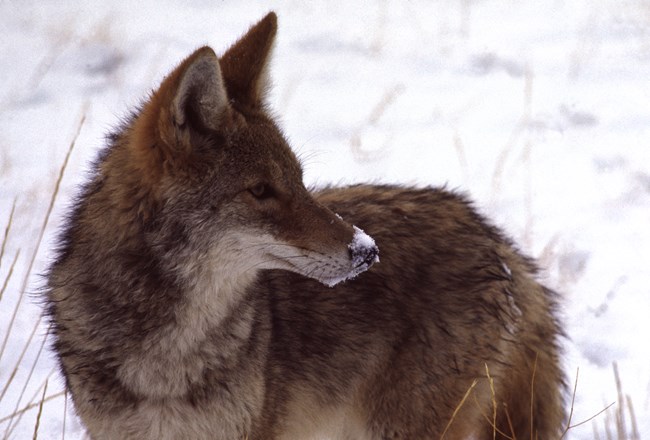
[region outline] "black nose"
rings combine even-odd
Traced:
[[[378,261],[378,256],[379,250],[377,246],[373,245],[374,246],[362,247],[357,247],[350,250],[351,257],[354,267],[359,267],[364,266],[370,267],[373,263]]]

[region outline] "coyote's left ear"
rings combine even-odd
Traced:
[[[234,104],[239,104],[246,108],[256,109],[264,106],[265,93],[269,87],[268,66],[277,28],[277,17],[274,12],[270,12],[233,45],[226,52],[219,60],[228,95]]]
[[[196,129],[209,128],[217,131],[229,111],[228,98],[225,88],[217,57],[212,49],[208,47],[204,47],[194,52],[177,70],[179,74],[179,79],[173,91],[169,108],[172,121],[177,128],[192,125]]]
[[[166,167],[177,165],[187,158],[193,147],[192,138],[209,130],[223,131],[231,121],[231,110],[217,56],[210,47],[202,47],[193,53],[165,78],[158,90],[153,93],[150,99],[144,106],[134,125],[134,154],[140,168],[150,173],[156,173]]]

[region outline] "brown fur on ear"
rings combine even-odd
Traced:
[[[277,17],[274,12],[270,12],[233,45],[220,59],[220,63],[229,97],[236,103],[252,109],[263,107],[265,91],[268,86],[268,80],[266,72],[277,29]]]
[[[170,74],[164,79],[160,87],[152,95],[135,122],[133,128],[134,133],[132,149],[139,168],[156,178],[165,168],[178,166],[191,152],[192,145],[191,138],[194,133],[199,133],[207,129],[217,130],[230,118],[230,108],[219,63],[216,55],[212,49],[206,46],[197,50],[187,58]]]

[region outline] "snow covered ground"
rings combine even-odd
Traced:
[[[468,191],[483,211],[512,235],[525,251],[540,259],[546,283],[562,292],[567,334],[565,368],[571,379],[580,370],[572,421],[584,421],[615,401],[613,408],[569,433],[572,439],[606,438],[607,428],[614,434],[619,401],[629,415],[628,399],[618,395],[613,367],[617,363],[623,393],[632,401],[641,438],[650,438],[650,204],[650,4],[644,0],[432,1],[308,1],[261,2],[148,0],[141,2],[23,2],[4,0],[0,4],[0,230],[3,235],[15,199],[15,211],[0,267],[0,288],[18,254],[17,262],[0,302],[0,344],[7,345],[0,361],[0,436],[15,439],[31,438],[39,410],[38,405],[9,422],[4,417],[40,399],[47,380],[46,396],[56,396],[62,389],[51,355],[41,346],[46,329],[39,321],[40,309],[36,293],[51,252],[53,233],[106,132],[186,55],[204,43],[221,51],[271,8],[278,12],[280,27],[272,71],[275,84],[271,102],[291,143],[305,160],[308,184],[372,181],[425,185],[445,184]],[[38,438],[82,438],[82,430],[61,395],[43,404]],[[72,153],[40,249],[36,247],[58,173],[83,114],[85,119]],[[19,295],[34,252],[33,275],[27,279],[27,297]],[[633,431],[628,415],[625,429]]]

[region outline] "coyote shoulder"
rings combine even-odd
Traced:
[[[462,196],[444,189],[365,185],[309,191],[304,186],[300,164],[265,106],[269,59],[277,26],[275,14],[269,13],[219,58],[208,46],[197,50],[180,64],[120,130],[110,138],[61,233],[58,253],[48,275],[47,308],[54,334],[54,347],[75,408],[92,439],[242,439],[256,440],[325,438],[345,440],[558,438],[563,420],[563,378],[559,362],[555,295],[536,281],[534,264],[525,257]]]

